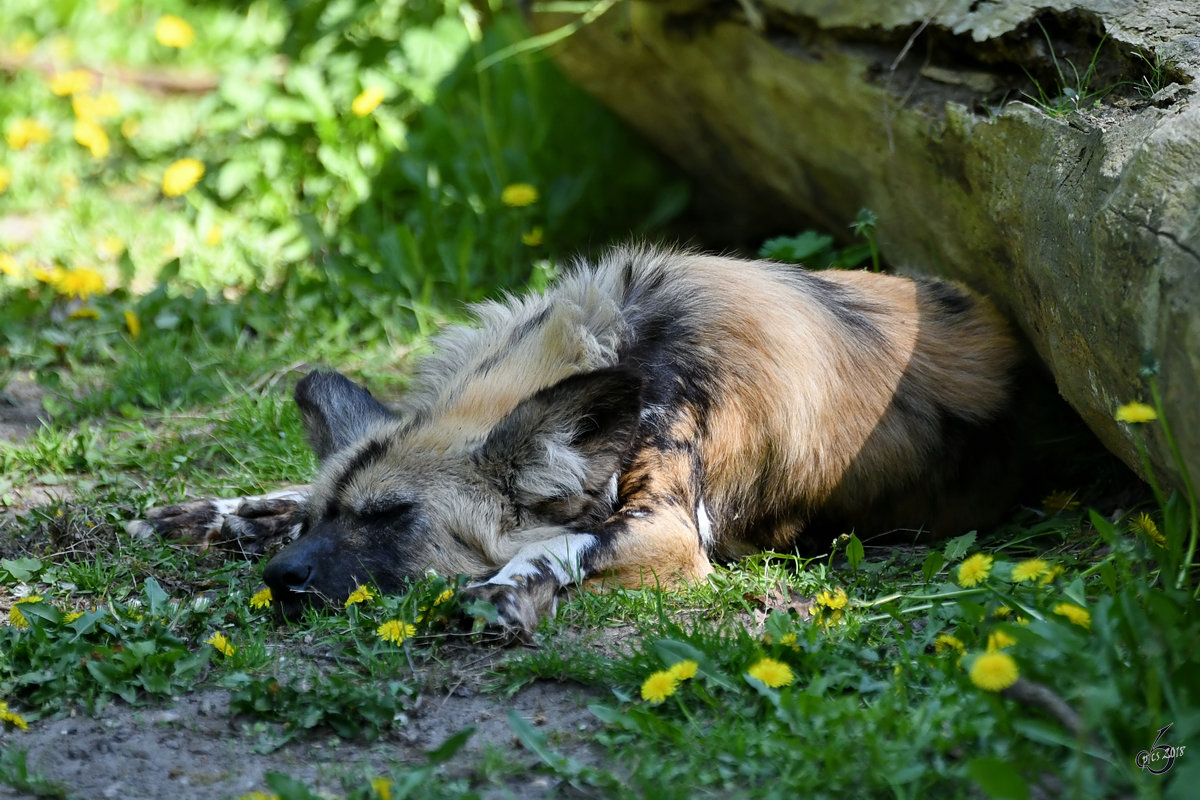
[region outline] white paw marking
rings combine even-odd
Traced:
[[[581,581],[585,576],[581,567],[581,556],[597,544],[597,538],[591,534],[570,533],[557,536],[551,539],[526,545],[502,568],[500,572],[486,583],[518,587],[525,579],[538,575],[547,567],[562,586]]]

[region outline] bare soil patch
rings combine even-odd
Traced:
[[[574,684],[537,682],[508,699],[463,686],[449,692],[423,692],[400,725],[374,742],[348,741],[320,730],[271,750],[280,733],[278,727],[228,712],[229,693],[214,689],[185,695],[166,705],[146,707],[112,706],[96,718],[84,714],[32,723],[28,732],[0,733],[0,747],[27,749],[29,770],[61,785],[74,798],[171,798],[177,800],[236,798],[255,790],[265,790],[267,772],[282,772],[334,797],[342,795],[342,776],[384,776],[397,766],[427,764],[426,752],[437,747],[450,735],[471,726],[476,730],[468,743],[443,770],[448,776],[468,778],[484,798],[558,796],[557,780],[533,772],[537,757],[521,749],[507,722],[507,710],[512,709],[575,759],[592,764],[600,757],[588,744],[599,723],[585,707],[602,696],[598,691]],[[497,777],[493,783],[478,767],[487,748],[493,748],[526,768],[526,772]],[[0,798],[28,796],[0,785]]]

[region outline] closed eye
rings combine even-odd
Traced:
[[[410,500],[402,498],[379,498],[373,500],[369,500],[361,504],[356,512],[357,516],[364,520],[384,520],[393,521],[411,515],[415,508],[415,503]]]

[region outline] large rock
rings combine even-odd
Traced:
[[[885,259],[903,269],[954,276],[991,294],[1015,319],[1056,377],[1060,390],[1109,448],[1140,472],[1135,441],[1144,436],[1158,475],[1180,478],[1161,429],[1115,423],[1113,409],[1130,399],[1151,399],[1142,364],[1156,362],[1166,415],[1191,474],[1200,478],[1200,115],[1193,79],[1200,68],[1200,5],[1195,0],[984,2],[965,0],[772,0],[643,2],[630,0],[583,26],[555,52],[560,66],[695,176],[740,226],[756,223],[794,232],[811,223],[842,231],[864,206],[878,214],[877,234]],[[534,27],[547,32],[573,21],[567,14],[533,13]]]

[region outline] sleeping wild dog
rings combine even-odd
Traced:
[[[990,302],[954,284],[853,271],[808,272],[771,263],[627,246],[572,270],[546,292],[475,306],[476,325],[446,328],[435,338],[435,352],[418,363],[413,388],[396,408],[387,408],[350,380],[333,372],[312,372],[294,391],[320,469],[312,486],[252,499],[195,502],[151,511],[135,530],[171,536],[235,538],[252,550],[270,540],[295,539],[266,566],[265,579],[285,617],[295,618],[306,604],[341,603],[358,584],[372,583],[387,592],[428,571],[474,578],[467,591],[496,605],[501,625],[524,635],[553,609],[559,591],[573,584],[661,585],[704,579],[713,560],[801,544],[856,528],[861,534],[907,528],[959,533],[993,511],[1001,480],[993,454],[1018,348]]]

